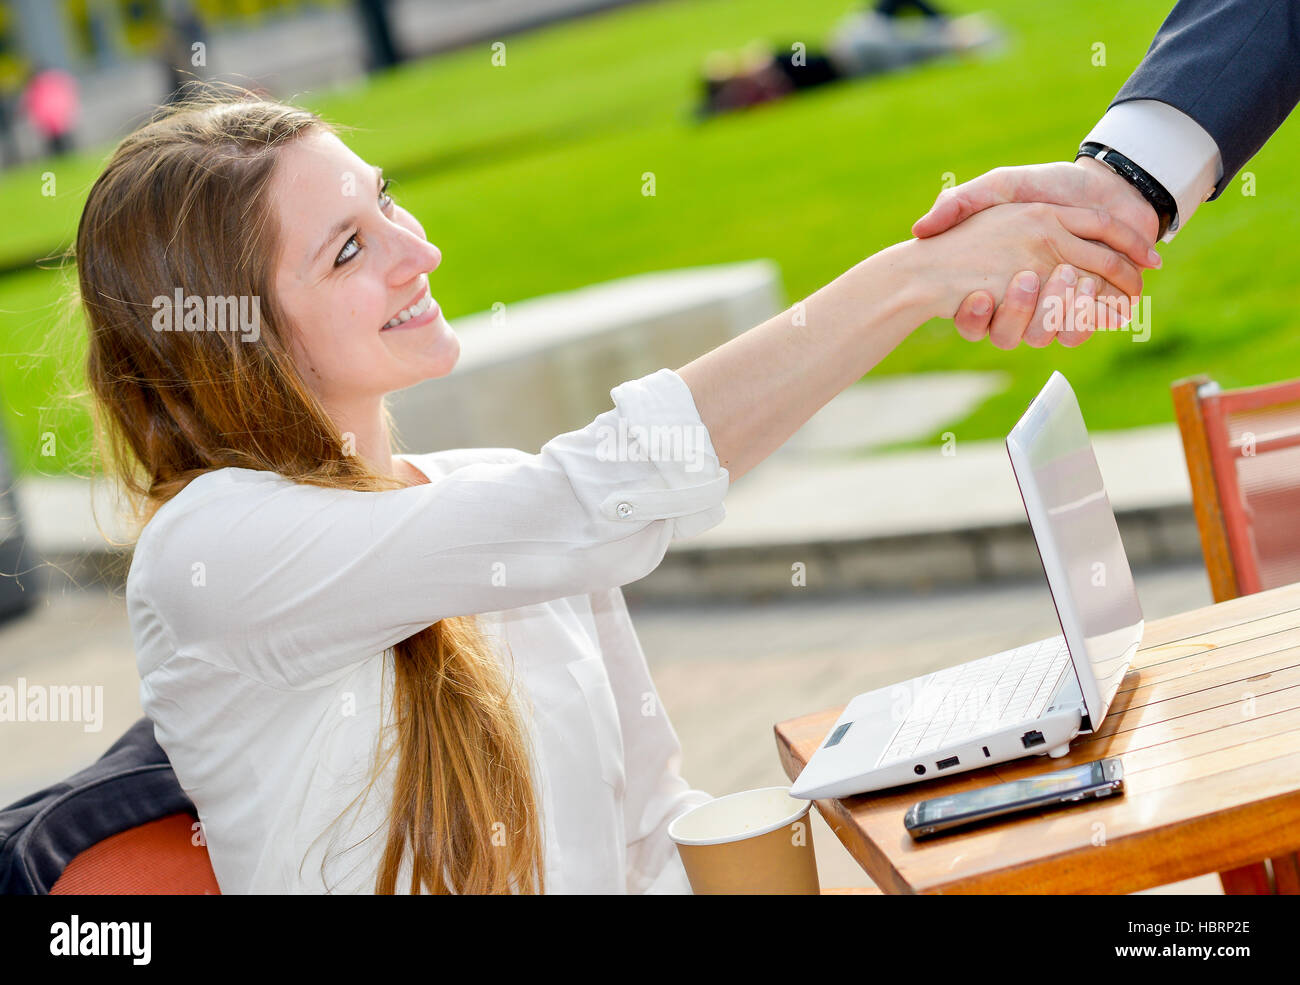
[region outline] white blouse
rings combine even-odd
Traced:
[[[382,710],[391,722],[392,646],[441,618],[476,613],[514,675],[530,729],[549,892],[577,893],[690,892],[666,826],[681,812],[710,798],[679,777],[680,745],[658,698],[619,587],[653,572],[672,540],[697,534],[723,521],[728,483],[685,381],[666,368],[612,389],[614,406],[582,429],[554,437],[536,455],[509,449],[472,449],[403,456],[431,482],[394,491],[356,492],[296,484],[274,473],[228,467],[201,475],[158,511],[139,537],[127,583],[127,600],[141,677],[141,704],[199,816],[218,884],[224,893],[372,893],[386,837],[396,755],[364,803],[350,805],[370,778]]]

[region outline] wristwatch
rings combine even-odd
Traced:
[[[1104,164],[1135,187],[1152,207],[1158,217],[1159,225],[1158,240],[1163,238],[1177,213],[1177,206],[1173,197],[1160,183],[1134,162],[1113,149],[1095,142],[1082,143],[1076,158],[1089,156]]]

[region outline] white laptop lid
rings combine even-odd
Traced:
[[[1124,548],[1075,394],[1063,375],[1055,371],[1007,438],[1007,447],[1089,717],[1084,730],[1099,728],[1143,635],[1143,616]]]

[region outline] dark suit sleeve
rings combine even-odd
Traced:
[[[1168,103],[1197,122],[1218,144],[1224,172],[1211,197],[1216,199],[1246,162],[1265,144],[1300,100],[1300,0],[1181,0],[1165,20],[1141,64],[1120,90],[1112,104],[1147,98]]]

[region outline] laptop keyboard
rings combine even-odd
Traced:
[[[882,758],[881,763],[923,755],[974,735],[985,734],[1012,723],[1038,717],[1047,706],[1068,663],[1069,654],[1063,637],[1056,637],[937,672],[922,688]]]

